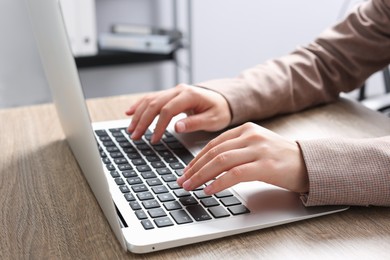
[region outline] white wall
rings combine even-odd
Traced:
[[[47,102],[50,98],[47,85],[44,78],[37,51],[29,23],[27,11],[25,5],[24,0],[0,0],[0,33],[1,37],[0,44],[0,107],[7,107],[35,103]]]
[[[286,54],[291,51],[298,45],[306,44],[325,28],[335,22],[344,3],[352,1],[328,0],[299,0],[289,1],[275,0],[271,1],[257,0],[215,0],[211,1],[199,0],[192,0],[193,12],[193,61],[194,83],[214,78],[235,76],[242,70],[262,62],[270,58]],[[23,0],[0,0],[0,33],[2,37],[0,44],[0,107],[16,106],[26,104],[48,102],[50,98],[37,53]],[[172,61],[160,63],[132,65],[80,70],[80,75],[86,95],[90,97],[150,91],[174,86]],[[107,31],[112,22],[128,22],[155,25],[171,26],[171,7],[172,1],[160,0],[97,0],[98,31]],[[185,10],[180,10],[181,14],[185,14]],[[178,0],[182,5],[183,1]]]

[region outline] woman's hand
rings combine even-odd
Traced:
[[[246,123],[246,124],[228,131],[222,134],[207,144],[204,148],[185,169],[183,176],[179,178],[177,182],[186,190],[192,190],[214,179],[204,190],[206,194],[211,194],[219,192],[240,182],[251,181],[260,181],[275,185],[296,192],[308,192],[309,186],[307,172],[300,149],[297,143],[286,139],[273,132],[252,123]]]
[[[231,120],[231,116],[229,106],[225,98],[219,93],[202,88],[181,84],[174,88],[150,94],[142,98],[126,111],[126,115],[132,115],[132,121],[128,129],[133,139],[139,139],[153,121],[156,116],[159,116],[151,141],[153,143],[158,141],[162,136],[166,128],[173,117],[183,112],[187,113],[187,117],[176,122],[175,127],[175,131],[180,133],[189,132],[200,130],[211,131],[218,131],[228,126]]]

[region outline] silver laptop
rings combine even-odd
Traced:
[[[316,207],[304,208],[297,194],[260,182],[241,183],[230,189],[211,196],[205,196],[200,186],[196,191],[187,192],[177,185],[176,180],[182,173],[183,168],[211,137],[205,133],[197,133],[182,135],[177,134],[168,128],[161,142],[152,146],[149,141],[150,132],[146,133],[142,140],[132,141],[126,131],[130,120],[103,122],[91,124],[74,60],[71,52],[59,6],[57,0],[26,0],[41,59],[63,129],[70,147],[107,219],[123,248],[135,253],[145,253],[213,239],[316,217],[344,210],[348,207]]]

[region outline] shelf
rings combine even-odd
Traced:
[[[91,56],[77,57],[75,58],[76,64],[78,68],[85,68],[105,66],[114,65],[133,64],[138,63],[152,62],[156,62],[170,60],[174,60],[174,55],[175,49],[172,53],[166,54],[142,53],[129,52],[123,51],[104,51],[100,50],[97,55]]]

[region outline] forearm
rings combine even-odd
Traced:
[[[232,113],[232,124],[236,124],[251,120],[262,119],[279,114],[295,112],[318,104],[330,102],[336,98],[340,92],[346,92],[361,86],[365,79],[371,74],[385,66],[390,62],[390,26],[388,26],[390,19],[390,10],[389,1],[371,1],[363,5],[343,22],[324,32],[315,42],[304,48],[299,48],[291,54],[281,58],[272,60],[242,72],[237,78],[214,80],[197,84],[200,86],[214,90],[220,93],[228,100]]]

